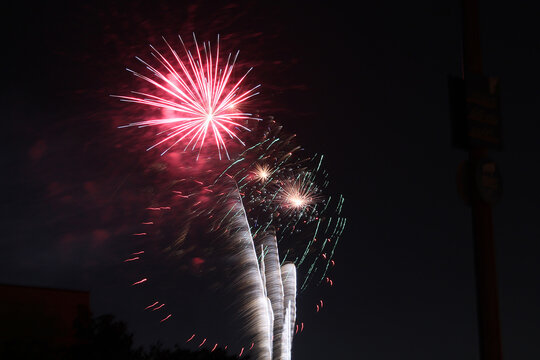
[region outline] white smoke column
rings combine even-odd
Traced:
[[[271,303],[273,314],[273,350],[272,359],[282,359],[282,345],[283,323],[285,314],[284,311],[284,293],[281,272],[278,249],[276,236],[274,232],[268,232],[261,235],[258,242],[261,252],[260,256],[261,270],[264,273],[267,295]]]
[[[272,355],[272,345],[271,338],[272,334],[271,315],[272,310],[266,295],[254,245],[244,207],[239,193],[237,189],[231,193],[229,200],[229,211],[227,217],[231,217],[228,223],[233,254],[236,261],[237,284],[242,301],[242,315],[245,320],[245,329],[249,336],[254,339],[254,348],[255,358],[259,360],[270,360]]]
[[[288,263],[281,266],[281,277],[283,285],[284,294],[283,303],[285,307],[282,338],[281,344],[282,348],[281,352],[282,354],[281,360],[291,360],[292,342],[295,330],[296,316],[296,298],[297,284],[296,269],[295,265],[291,263]]]

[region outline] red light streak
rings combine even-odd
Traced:
[[[142,280],[136,282],[131,285],[132,286],[141,284],[147,281],[148,279],[146,278],[145,278],[141,279]]]
[[[172,192],[178,197],[184,198],[188,198],[191,196],[189,195],[182,195],[184,194],[180,191],[173,190]]]
[[[146,309],[143,310],[146,310],[158,304],[160,302],[157,301],[152,304],[144,308]]]
[[[137,257],[125,259],[124,262],[128,262],[133,261],[141,259],[137,256]]]
[[[191,341],[195,336],[197,334],[194,333],[186,342],[186,343]]]
[[[163,322],[169,319],[172,315],[173,314],[169,314],[169,315],[162,319],[160,322]]]

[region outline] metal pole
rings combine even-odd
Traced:
[[[493,236],[492,212],[491,205],[482,200],[477,189],[475,178],[475,171],[470,171],[470,178],[472,226],[473,231],[475,258],[476,285],[480,360],[502,360],[502,354],[500,330],[494,241]],[[467,75],[482,74],[482,57],[480,43],[480,33],[478,23],[478,0],[462,0],[463,14],[463,53],[464,77],[467,82]],[[480,160],[487,157],[489,149],[472,145],[469,149],[469,160],[471,164],[478,164]]]

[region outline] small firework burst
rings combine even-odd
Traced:
[[[120,127],[138,127],[161,126],[163,130],[158,133],[164,137],[147,150],[169,141],[173,142],[162,154],[166,153],[170,148],[181,142],[185,143],[184,151],[191,147],[191,150],[199,149],[198,157],[206,142],[215,142],[220,160],[223,152],[229,158],[226,143],[227,138],[234,139],[244,145],[238,134],[241,130],[251,130],[244,125],[248,120],[260,120],[251,114],[239,110],[242,104],[257,94],[258,85],[247,90],[242,90],[242,84],[251,69],[238,79],[233,80],[233,70],[237,61],[238,52],[234,56],[230,53],[225,61],[220,55],[219,35],[214,56],[209,42],[204,42],[201,49],[194,35],[195,50],[194,54],[188,50],[181,37],[179,37],[184,50],[183,58],[164,40],[172,56],[172,62],[152,46],[152,54],[158,65],[153,66],[139,58],[136,58],[152,73],[153,78],[128,69],[132,73],[153,86],[154,93],[133,92],[134,96],[115,96],[124,101],[146,105],[168,111],[172,115],[161,118],[134,122]]]
[[[285,181],[281,186],[277,198],[277,199],[283,209],[294,211],[302,211],[314,205],[318,200],[318,189],[312,181],[312,177],[310,173],[300,174],[295,180]]]
[[[254,169],[252,173],[254,179],[259,182],[264,183],[269,179],[272,174],[272,170],[270,166],[266,164],[256,164]]]

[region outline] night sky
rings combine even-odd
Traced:
[[[262,85],[257,101],[261,113],[274,116],[310,153],[323,153],[331,179],[329,193],[344,195],[347,227],[335,254],[334,287],[313,287],[298,297],[298,320],[305,323],[305,330],[294,339],[293,359],[478,359],[478,349],[471,213],[456,191],[456,169],[468,153],[452,146],[447,77],[462,74],[460,1],[450,1],[331,2],[323,3],[256,2],[112,1],[97,6],[76,2],[9,5],[3,35],[3,91],[2,212],[2,239],[0,243],[0,283],[85,290],[90,291],[93,314],[112,313],[127,323],[138,345],[160,341],[167,345],[182,343],[197,329],[229,337],[228,318],[235,319],[226,297],[215,297],[203,287],[204,276],[181,273],[173,262],[157,259],[146,269],[156,274],[155,290],[168,295],[176,315],[163,325],[142,310],[148,303],[130,285],[141,273],[122,262],[133,248],[131,240],[148,202],[143,161],[160,154],[144,151],[148,138],[141,133],[116,128],[134,112],[109,94],[124,94],[141,84],[124,69],[140,66],[134,56],[148,57],[150,44],[160,44],[161,37],[190,36],[194,31],[200,40],[214,41],[218,33],[230,50],[240,49],[240,62],[254,67],[249,80]],[[504,359],[540,359],[540,265],[539,116],[540,50],[537,2],[479,2],[484,74],[501,77],[501,109],[504,149],[490,153],[502,170],[503,197],[493,210]],[[316,313],[315,304],[323,298],[324,310]],[[135,136],[145,143],[138,147]]]

